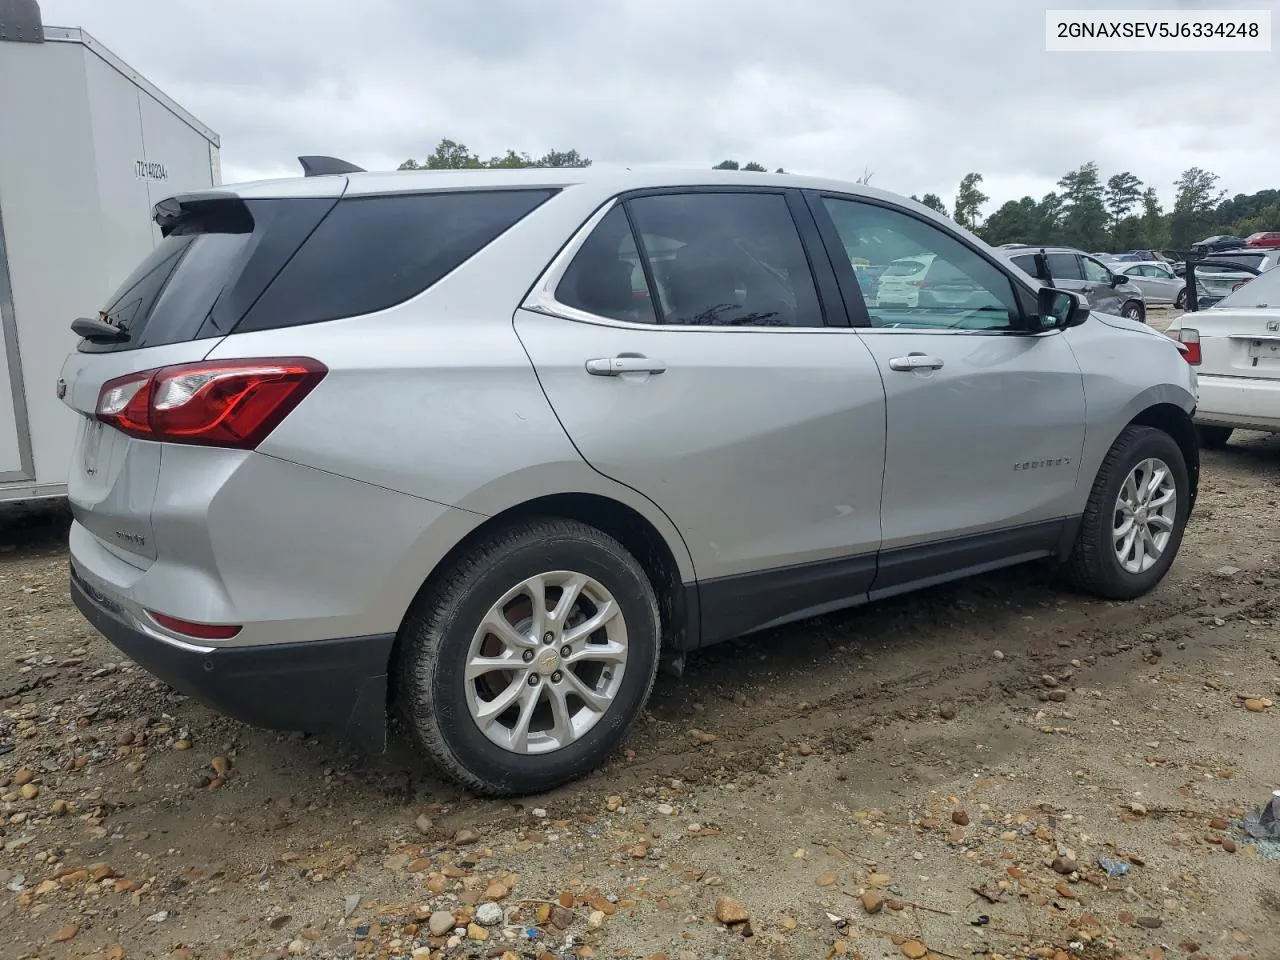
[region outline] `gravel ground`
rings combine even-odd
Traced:
[[[387,754],[366,759],[336,740],[261,732],[222,718],[154,681],[94,634],[67,600],[64,510],[4,511],[0,524],[0,958],[457,957],[543,958],[936,957],[1248,960],[1280,959],[1280,845],[1252,841],[1238,822],[1280,785],[1280,525],[1280,439],[1248,433],[1206,459],[1201,497],[1177,565],[1156,592],[1133,604],[1104,603],[1065,592],[1046,566],[1006,571],[728,644],[693,659],[682,680],[661,678],[647,714],[621,755],[571,788],[514,803],[476,800],[440,781],[397,738]],[[1098,863],[1104,857],[1128,872],[1112,879]]]

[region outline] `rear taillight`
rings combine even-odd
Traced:
[[[101,421],[137,438],[163,442],[250,449],[259,445],[323,378],[328,368],[310,358],[263,359],[197,362],[132,373],[103,384],[95,415]]]
[[[1167,334],[1180,344],[1180,351],[1184,359],[1191,365],[1201,365],[1201,347],[1199,331],[1193,328],[1183,328],[1179,330],[1171,331]]]
[[[198,623],[184,620],[152,611],[147,611],[148,615],[159,625],[172,632],[197,639],[216,640],[233,638],[240,632],[241,627],[237,625],[209,624]]]

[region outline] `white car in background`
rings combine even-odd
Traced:
[[[1166,332],[1184,345],[1184,357],[1197,371],[1198,401],[1194,419],[1203,447],[1214,448],[1225,445],[1236,428],[1280,433],[1280,269],[1273,269],[1247,282],[1213,306],[1175,318]]]
[[[1107,258],[1103,261],[1115,273],[1123,275],[1141,291],[1148,304],[1172,304],[1179,309],[1184,308],[1186,298],[1185,279],[1178,276],[1168,264],[1156,261],[1128,262],[1115,258]]]
[[[922,254],[918,256],[906,257],[892,261],[880,276],[876,296],[877,305],[882,306],[918,307],[920,286],[935,258],[935,254]]]

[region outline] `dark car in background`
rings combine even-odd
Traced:
[[[1209,253],[1214,253],[1246,247],[1246,242],[1243,238],[1227,235],[1214,235],[1206,238],[1192,245],[1191,253],[1202,256]]]

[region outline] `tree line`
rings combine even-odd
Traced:
[[[1187,249],[1196,241],[1208,235],[1227,234],[1243,237],[1258,231],[1280,229],[1280,189],[1228,197],[1217,175],[1199,167],[1190,167],[1174,182],[1175,196],[1171,209],[1164,210],[1155,189],[1127,170],[1103,179],[1096,162],[1089,162],[1063,175],[1054,189],[1038,200],[1030,196],[1005,202],[984,219],[982,211],[990,199],[981,189],[983,175],[970,171],[960,180],[950,211],[938,195],[931,193],[912,197],[996,245],[1007,243],[1033,243],[1074,246],[1089,251],[1136,249]],[[539,157],[511,149],[486,161],[459,142],[443,138],[423,161],[408,159],[399,166],[400,170],[561,167],[588,167],[592,161],[575,150],[551,150]],[[744,163],[729,159],[716,164],[712,169],[766,172],[767,168],[754,160]],[[869,183],[874,173],[866,168],[855,182]]]
[[[984,220],[980,211],[989,199],[981,190],[982,174],[968,173],[958,187],[952,218],[994,245],[1009,243],[1061,244],[1091,251],[1137,249],[1168,249],[1184,251],[1205,236],[1224,234],[1244,237],[1256,232],[1280,228],[1280,190],[1271,189],[1228,197],[1218,175],[1199,167],[1190,167],[1174,182],[1175,194],[1172,208],[1164,210],[1155,189],[1127,170],[1112,175],[1104,181],[1096,163],[1089,162],[1061,177],[1055,189],[1039,200],[1029,196],[1005,202]],[[936,196],[927,195],[920,200],[945,214],[946,210]]]

